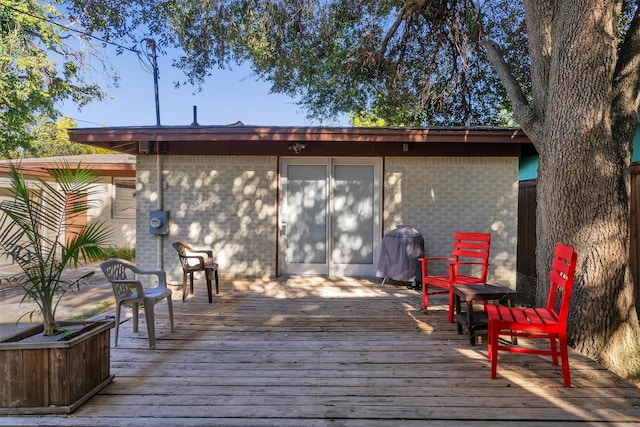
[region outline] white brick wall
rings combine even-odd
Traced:
[[[222,276],[272,276],[276,274],[277,180],[277,158],[266,156],[163,156],[161,169],[165,184],[163,205],[170,213],[170,234],[162,239],[164,268],[173,284],[181,282],[181,270],[171,242],[182,240],[196,247],[212,248],[217,257]],[[490,279],[515,286],[517,223],[517,187],[518,159],[501,157],[460,158],[456,157],[391,157],[385,159],[384,186],[384,233],[401,223],[412,225],[424,235],[427,256],[444,256],[450,254],[454,231],[488,231],[492,233]],[[156,156],[138,156],[137,173],[137,229],[136,262],[142,268],[158,268],[159,238],[149,234],[149,211],[159,209],[156,179],[157,171]]]
[[[492,232],[492,238],[489,279],[515,286],[517,235],[518,158],[500,157],[422,157],[394,157],[385,159],[384,233],[401,224],[411,225],[424,235],[426,256],[447,256],[451,254],[453,234],[458,231]]]
[[[171,244],[176,241],[183,241],[195,248],[211,248],[219,264],[221,275],[254,276],[273,276],[276,272],[276,224],[277,182],[276,171],[277,159],[273,157],[231,156],[163,156],[161,168],[166,187],[163,193],[163,207],[170,212],[169,235],[163,238],[163,251],[164,269],[173,283],[181,282],[182,275],[176,253]],[[157,165],[155,156],[139,156],[137,167],[137,212],[138,217],[136,257],[136,263],[143,268],[158,268],[157,257],[159,237],[149,234],[148,220],[150,211],[159,209],[157,185]]]

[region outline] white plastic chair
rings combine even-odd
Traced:
[[[168,307],[171,331],[174,332],[174,326],[172,300],[172,291],[167,288],[165,271],[144,271],[139,269],[134,265],[124,260],[116,259],[101,262],[100,267],[107,279],[111,282],[116,302],[115,337],[115,346],[117,346],[120,320],[121,305],[131,305],[133,312],[133,331],[138,332],[138,312],[139,304],[143,304],[147,326],[150,348],[155,350],[155,325],[154,304],[166,298]],[[158,283],[154,288],[143,288],[141,281],[136,278],[141,275],[156,275]],[[131,277],[126,271],[130,271]]]

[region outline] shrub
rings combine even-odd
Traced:
[[[104,250],[105,259],[118,258],[133,262],[135,261],[135,248],[115,247],[109,247]]]

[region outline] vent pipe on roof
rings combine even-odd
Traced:
[[[198,122],[197,121],[197,106],[194,105],[193,108],[193,121],[191,125],[192,126],[199,126]]]

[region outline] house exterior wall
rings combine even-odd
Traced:
[[[222,276],[274,276],[277,272],[278,158],[274,156],[162,156],[149,156],[141,155],[137,162],[137,197],[136,262],[143,269],[164,268],[171,283],[181,283],[182,273],[176,253],[171,244],[176,241],[183,241],[195,248],[209,248],[214,251]],[[515,287],[517,229],[518,157],[387,157],[384,161],[383,181],[384,185],[383,225],[385,234],[401,223],[412,225],[424,235],[426,256],[445,256],[451,253],[453,232],[458,231],[491,231],[492,237],[490,279]],[[162,237],[149,234],[149,211],[162,209],[169,211],[169,235]],[[160,195],[157,183],[159,173],[164,182]],[[160,262],[157,254],[160,250],[163,254]]]
[[[87,215],[88,223],[98,220],[103,221],[110,230],[110,237],[108,245],[114,247],[127,248],[131,248],[135,246],[136,235],[135,230],[135,219],[121,219],[112,217],[113,193],[113,186],[112,177],[103,177],[98,184],[95,200],[91,200],[96,206],[88,211]]]
[[[277,157],[268,156],[161,156],[162,167],[158,167],[156,156],[138,156],[137,169],[137,226],[136,263],[143,268],[158,268],[159,237],[149,234],[149,211],[161,209],[157,184],[158,168],[164,181],[161,199],[163,210],[169,211],[169,234],[162,238],[163,269],[167,272],[169,282],[181,283],[182,272],[175,249],[170,245],[176,241],[183,241],[195,248],[207,248],[213,250],[220,268],[220,274],[226,276],[272,276],[276,275],[277,221]]]
[[[425,241],[425,256],[447,256],[451,255],[453,234],[458,231],[491,232],[492,236],[489,276],[489,280],[515,286],[517,241],[518,173],[518,157],[390,157],[385,159],[384,186],[384,233],[392,230],[399,224],[409,224],[422,233]]]

